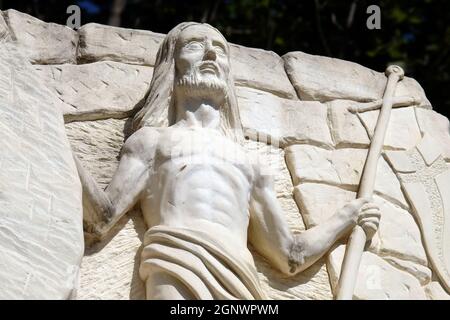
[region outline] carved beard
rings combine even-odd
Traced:
[[[227,85],[225,81],[217,77],[210,74],[205,75],[200,72],[196,67],[189,73],[184,75],[178,79],[177,83],[177,88],[183,90],[187,96],[194,97],[215,97],[213,98],[221,97],[225,99],[227,95]]]

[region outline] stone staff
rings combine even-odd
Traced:
[[[391,65],[386,69],[385,73],[388,78],[384,94],[381,108],[370,146],[361,179],[357,197],[360,198],[366,197],[371,198],[373,194],[377,170],[378,161],[381,154],[388,125],[393,102],[393,98],[397,84],[404,76],[404,71],[399,66]],[[336,298],[338,300],[352,300],[354,289],[357,279],[359,266],[366,241],[366,234],[358,224],[354,228],[349,238],[347,245],[339,279]]]

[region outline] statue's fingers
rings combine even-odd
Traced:
[[[361,208],[361,210],[366,210],[375,209],[379,210],[379,206],[376,204],[372,202],[367,202],[369,203],[365,203]]]
[[[362,219],[368,217],[375,217],[379,219],[381,217],[381,213],[380,210],[376,209],[369,209],[360,212],[359,219]]]
[[[372,218],[368,218],[362,219],[359,223],[359,225],[364,228],[369,227],[375,227],[373,228],[377,229],[379,225],[379,219],[371,217]]]
[[[373,222],[368,222],[366,223],[365,223],[361,226],[366,234],[366,235],[368,239],[372,238],[374,234],[375,234],[378,229],[378,224],[372,223]]]

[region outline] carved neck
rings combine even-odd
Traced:
[[[190,127],[198,127],[214,129],[220,129],[220,109],[222,106],[223,102],[215,99],[210,99],[203,97],[188,97],[182,94],[177,96],[176,105],[177,114],[176,117],[176,123]]]

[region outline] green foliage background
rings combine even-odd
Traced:
[[[424,88],[435,110],[448,116],[450,107],[450,1],[440,0],[429,0],[367,1],[363,0],[345,1],[307,0],[303,1],[287,0],[239,0],[191,1],[159,0],[150,1],[138,0],[82,0],[78,1],[54,0],[32,0],[28,1],[8,0],[0,0],[0,7],[4,9],[13,8],[28,13],[45,21],[65,24],[67,18],[66,9],[69,4],[78,4],[82,9],[82,24],[93,22],[118,25],[125,27],[151,30],[156,32],[167,33],[173,26],[183,21],[207,22],[220,29],[230,42],[274,51],[280,55],[290,51],[300,50],[309,53],[329,56],[354,61],[382,72],[387,64],[394,63],[402,65],[408,75],[417,79]],[[374,4],[381,8],[381,30],[369,30],[366,26],[366,21],[369,16],[366,12],[367,7]]]

